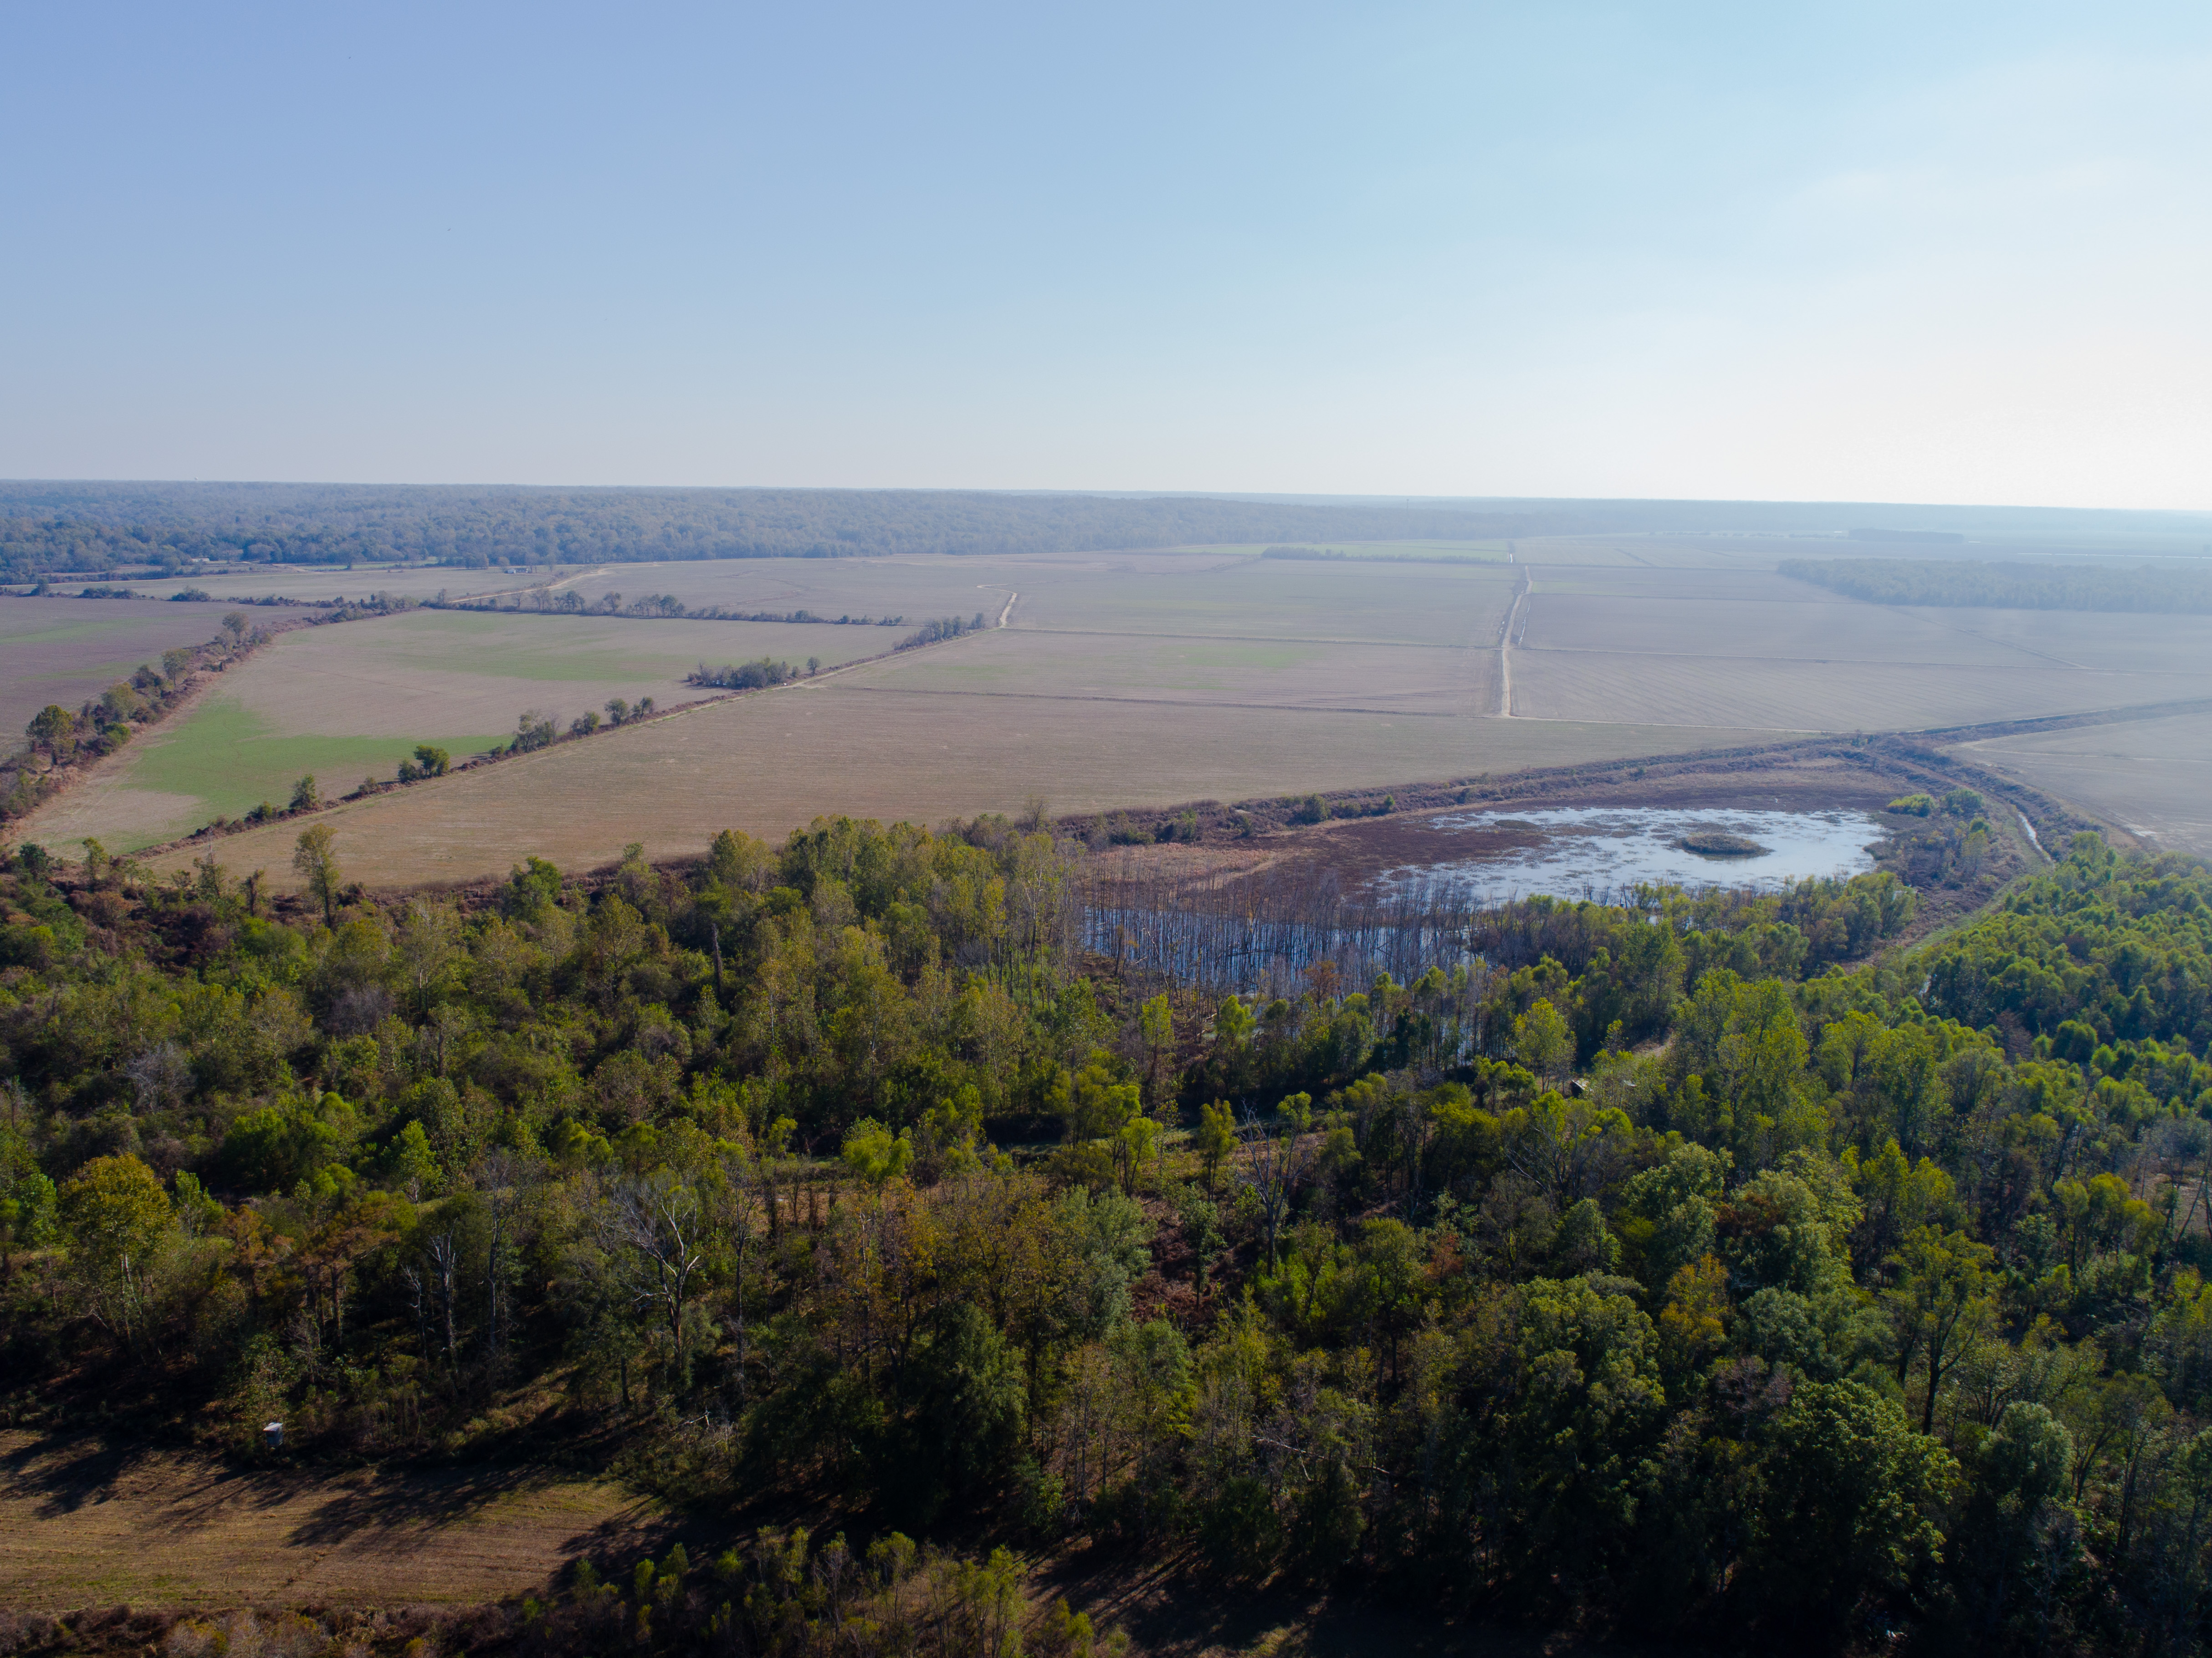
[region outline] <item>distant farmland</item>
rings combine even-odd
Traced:
[[[2212,858],[2212,714],[2200,712],[2147,720],[2114,721],[1962,744],[1958,750],[1966,758],[2032,785],[2079,808],[2154,838],[2163,846]]]
[[[1788,729],[1914,729],[2158,702],[2212,692],[2212,626],[2198,616],[2128,617],[2125,629],[2101,626],[2118,617],[2060,618],[2002,611],[1907,610],[1852,601],[1763,572],[1540,568],[1513,661],[1516,714],[1584,720],[1638,717],[1659,723],[1738,723]],[[2087,622],[2078,631],[2047,623]]]
[[[171,647],[203,644],[217,635],[222,611],[211,606],[97,599],[0,597],[0,719],[5,740],[17,738],[32,715],[50,702],[73,708]]]
[[[188,832],[217,816],[238,817],[264,799],[283,805],[297,777],[312,772],[331,795],[350,790],[366,776],[387,780],[417,743],[442,745],[458,760],[510,736],[526,708],[566,723],[616,697],[671,707],[715,694],[682,683],[696,663],[818,657],[827,665],[890,647],[900,636],[887,629],[416,610],[404,615],[288,633],[210,685],[192,708],[149,732],[34,820],[33,832],[61,841],[97,835],[117,850],[129,850]]]
[[[1772,570],[1782,541],[1522,541],[1514,562],[1265,560],[1259,546],[1054,555],[635,564],[505,578],[511,592],[544,581],[586,599],[668,593],[687,606],[825,615],[1008,617],[1008,626],[339,809],[330,817],[350,870],[377,881],[495,875],[530,852],[589,865],[640,839],[656,853],[690,852],[726,825],[775,837],[823,812],[926,820],[1021,808],[1033,796],[1070,812],[1496,774],[1522,767],[1690,751],[1800,732],[1917,729],[2212,696],[2203,618],[1898,610],[1781,579]],[[151,738],[27,826],[58,845],[89,833],[137,846],[264,798],[301,768],[347,788],[421,739],[480,745],[533,704],[564,719],[613,695],[673,702],[694,660],[819,655],[830,665],[889,647],[905,629],[421,613],[315,631],[313,649],[284,644],[250,665],[173,736]],[[295,826],[218,842],[223,861],[281,871]],[[1498,719],[1501,662],[1510,657],[1514,718]],[[1500,641],[1524,580],[1533,582],[1509,653]]]

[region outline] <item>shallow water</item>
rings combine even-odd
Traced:
[[[1636,883],[1774,890],[1789,880],[1862,874],[1875,866],[1869,847],[1884,835],[1881,825],[1865,812],[1844,809],[1804,811],[1656,808],[1563,808],[1445,814],[1426,820],[1438,832],[1492,831],[1531,838],[1467,857],[1440,843],[1438,859],[1392,870],[1376,883],[1386,890],[1407,883],[1449,884],[1463,897],[1487,906],[1540,894],[1570,899],[1623,896]],[[1716,856],[1691,852],[1678,843],[1684,835],[1700,829],[1722,831],[1758,842],[1768,850],[1757,854]]]

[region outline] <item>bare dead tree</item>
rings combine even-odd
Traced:
[[[1238,1130],[1243,1150],[1236,1164],[1237,1179],[1254,1192],[1260,1207],[1269,1268],[1275,1265],[1280,1226],[1297,1191],[1310,1172],[1313,1157],[1295,1121],[1285,1123],[1279,1131],[1272,1133],[1249,1111]]]
[[[703,1242],[708,1227],[704,1207],[694,1181],[664,1169],[643,1177],[625,1176],[614,1182],[596,1213],[606,1253],[622,1291],[635,1308],[656,1308],[671,1340],[670,1370],[673,1376],[683,1361],[683,1315],[706,1257]]]

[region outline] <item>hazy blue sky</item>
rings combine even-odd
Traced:
[[[757,483],[1830,498],[2212,507],[2212,7],[2019,4],[1266,5],[112,5],[78,0],[0,8],[0,476]]]

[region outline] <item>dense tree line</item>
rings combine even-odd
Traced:
[[[1042,552],[1297,539],[1456,538],[1526,531],[1528,516],[1425,508],[1309,506],[1181,496],[1091,496],[899,490],[554,489],[262,484],[0,484],[0,573],[19,577],[48,570],[94,572],[149,563],[175,568],[193,558],[315,564],[427,561],[469,565],[740,557]]]
[[[1990,562],[1945,559],[1856,558],[1842,560],[1789,560],[1778,566],[1780,574],[1872,603],[1904,605],[2181,613],[2212,613],[2212,564],[2143,565],[2130,570],[2113,564]]]
[[[930,620],[900,642],[896,648],[903,650],[960,637],[969,633],[984,630],[988,624],[986,613],[979,611],[971,617],[965,618],[957,616]]]
[[[1445,1608],[1747,1644],[1913,1639],[1948,1649],[2196,1651],[2212,1632],[2212,873],[2189,859],[2118,858],[2094,836],[1932,946],[1887,948],[1911,895],[1885,875],[1752,902],[1528,903],[1475,920],[1419,974],[1346,985],[1328,960],[1266,999],[1216,996],[1083,955],[1079,848],[989,818],[944,832],[824,820],[776,849],[726,833],[695,867],[622,866],[587,884],[534,859],[482,899],[364,897],[302,836],[312,907],[282,915],[216,863],[125,891],[112,871],[15,867],[0,881],[0,1293],[7,1409],[25,1423],[97,1390],[234,1445],[276,1417],[306,1454],[451,1454],[521,1430],[549,1451],[623,1423],[628,1477],[709,1509],[762,1515],[804,1497],[848,1515],[849,1593],[990,1595],[971,1541],[1040,1551],[1076,1536],[1223,1579],[1375,1586]],[[769,1557],[663,1563],[538,1611],[549,1646],[731,1649]],[[922,1570],[905,1551],[957,1533],[972,1556]]]
[[[724,620],[803,625],[853,625],[894,627],[903,625],[903,616],[873,616],[843,614],[833,618],[800,609],[782,612],[742,610],[721,605],[688,606],[675,594],[638,595],[625,601],[619,591],[603,593],[595,600],[588,600],[574,589],[554,590],[546,585],[532,587],[526,595],[510,594],[504,607],[499,596],[450,600],[443,589],[428,604],[434,608],[495,610],[504,608],[561,615],[617,616],[638,619]]]
[[[805,670],[790,663],[764,656],[757,660],[712,666],[702,661],[684,682],[696,686],[731,689],[751,689],[781,684],[818,671],[818,659],[811,659]]]

